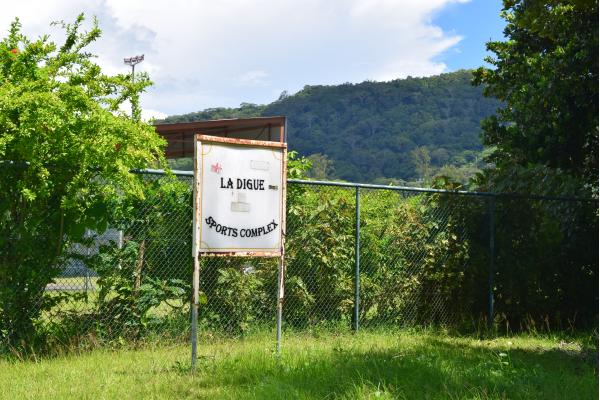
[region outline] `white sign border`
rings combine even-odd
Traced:
[[[199,255],[206,256],[227,257],[231,256],[238,257],[283,257],[286,223],[287,162],[287,144],[280,142],[227,138],[198,134],[194,135],[194,186],[193,201],[194,205],[193,216],[193,239],[192,250],[194,258]],[[282,158],[281,169],[281,185],[282,189],[281,193],[280,220],[280,249],[258,249],[254,250],[242,249],[219,249],[215,250],[205,249],[201,251],[200,238],[200,225],[198,222],[202,221],[202,180],[198,178],[199,169],[201,169],[198,149],[202,146],[203,143],[214,143],[239,147],[244,146],[252,147],[281,149]]]

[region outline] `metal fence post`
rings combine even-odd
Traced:
[[[354,330],[356,333],[359,329],[359,318],[360,296],[360,187],[356,186],[355,191],[356,198],[355,201],[355,270],[355,288],[354,311]]]
[[[488,283],[488,329],[491,329],[493,325],[494,313],[494,294],[495,254],[495,197],[490,197],[488,202],[489,224],[489,260]]]
[[[277,300],[277,309],[276,332],[276,352],[279,357],[281,350],[282,323],[282,314],[284,290],[284,258],[283,254],[279,257],[278,268],[278,277]]]

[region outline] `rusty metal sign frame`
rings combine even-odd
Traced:
[[[262,148],[270,148],[281,149],[282,158],[281,169],[281,196],[280,207],[281,225],[279,241],[280,247],[278,251],[203,251],[201,256],[216,257],[280,257],[283,252],[284,235],[286,223],[286,205],[285,203],[287,188],[286,176],[287,172],[287,143],[275,142],[217,137],[201,134],[197,134],[194,141],[195,151],[197,152],[197,143],[215,143],[236,146]],[[202,220],[201,187],[201,180],[194,178],[194,217],[193,248],[194,254],[200,253],[199,233],[200,225],[198,222]],[[194,169],[195,175],[198,170],[198,165],[199,155],[195,154],[194,161]]]
[[[193,195],[193,231],[192,235],[193,277],[192,322],[191,332],[192,346],[192,370],[195,371],[197,355],[197,333],[199,298],[199,257],[278,257],[277,321],[276,332],[277,337],[276,348],[277,354],[280,354],[281,348],[282,311],[284,296],[285,256],[286,210],[287,186],[287,143],[284,142],[285,135],[283,125],[280,131],[280,142],[231,138],[212,136],[200,133],[194,134],[194,172]],[[197,179],[198,163],[198,141],[204,142],[263,148],[280,148],[282,152],[281,188],[282,186],[280,208],[281,221],[280,240],[280,250],[275,252],[262,252],[244,251],[224,252],[220,251],[199,253],[199,222],[201,218],[201,203],[200,198],[201,181]]]

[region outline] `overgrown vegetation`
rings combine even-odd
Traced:
[[[515,398],[538,399],[597,399],[598,392],[597,337],[520,336],[486,340],[470,337],[451,337],[446,334],[424,331],[362,332],[356,335],[322,330],[315,330],[303,334],[285,333],[281,358],[274,355],[274,331],[250,335],[243,340],[201,337],[197,373],[189,374],[189,345],[150,347],[134,350],[106,350],[23,363],[0,360],[0,398],[21,398],[52,399],[59,398],[95,398],[112,399],[131,398],[182,399],[191,398],[248,399],[464,399],[479,399],[483,400]]]
[[[457,194],[363,189],[360,199],[361,267],[360,324],[365,327],[441,326],[480,332],[486,320],[490,294],[495,302],[494,328],[502,333],[589,329],[598,325],[598,203],[578,200],[545,200],[509,195],[513,192],[584,197],[597,196],[598,86],[585,87],[572,96],[574,103],[564,103],[570,92],[557,78],[573,83],[581,76],[597,81],[597,1],[536,3],[505,1],[508,42],[489,44],[498,57],[489,61],[496,70],[478,69],[475,82],[486,85],[486,93],[506,103],[500,114],[483,123],[490,165],[471,182],[481,190],[504,193],[495,197],[470,197]],[[187,334],[191,265],[191,200],[189,184],[169,175],[156,179],[138,179],[127,171],[153,161],[161,143],[146,126],[112,114],[121,99],[134,98],[147,82],[131,87],[127,77],[105,78],[80,50],[99,35],[95,27],[89,34],[78,34],[81,20],[66,28],[69,40],[54,59],[45,39],[31,43],[18,34],[18,23],[0,46],[6,57],[2,64],[0,155],[5,157],[0,185],[0,339],[14,349],[37,351],[41,344],[122,343],[164,333]],[[287,329],[311,330],[321,326],[350,327],[354,300],[355,191],[348,189],[297,184],[289,186],[286,243],[287,280],[284,319]],[[378,115],[354,113],[366,126],[340,117],[358,101],[366,110],[395,108],[376,94],[391,84],[415,91],[402,105],[417,106],[420,91],[430,90],[444,100],[441,83],[461,86],[464,72],[431,79],[310,88],[265,108],[246,105],[248,115],[289,105],[308,112],[307,98],[328,93],[365,93],[346,102],[325,98],[313,116],[290,126],[308,124],[315,146],[360,138],[366,142],[343,142],[360,155],[358,162],[349,157],[333,165],[325,154],[315,153],[307,160],[290,151],[289,178],[301,178],[312,172],[323,179],[348,160],[378,176],[378,164],[388,153],[360,153],[370,139],[380,141]],[[275,320],[276,264],[270,259],[203,259],[200,276],[202,330],[240,336]],[[450,175],[432,179],[431,163],[445,154],[431,151],[426,143],[407,142],[400,136],[399,143],[384,142],[397,159],[410,156],[419,178],[452,192],[460,186]],[[79,258],[94,274],[99,290],[91,294],[78,289],[69,294],[45,290],[69,260]],[[93,241],[83,234],[86,229],[101,232],[109,225],[122,232],[122,240],[78,256],[66,250],[75,242],[85,246]],[[339,140],[322,132],[318,122],[329,116],[341,116],[331,124],[353,123],[357,130]],[[555,84],[563,92],[558,96],[545,96]],[[537,65],[543,73],[533,74],[530,65]],[[582,33],[571,39],[568,28]],[[447,117],[460,112],[450,106]],[[415,112],[415,120],[428,118]]]
[[[487,118],[482,123],[484,144],[495,146],[489,160],[497,166],[482,177],[481,183],[493,191],[506,191],[520,189],[525,192],[598,196],[598,0],[558,0],[533,2],[521,0],[505,0],[501,15],[508,21],[504,31],[507,41],[488,42],[487,47],[494,55],[485,59],[493,68],[480,67],[474,74],[476,84],[483,85],[486,96],[498,98],[503,104],[498,113]]]
[[[118,110],[126,99],[136,105],[138,96],[150,83],[146,74],[140,74],[134,85],[127,75],[106,76],[87,50],[88,46],[100,37],[100,33],[95,20],[89,32],[81,30],[84,19],[81,14],[73,24],[63,24],[66,36],[63,45],[52,43],[46,35],[32,42],[22,34],[18,20],[12,23],[7,37],[0,42],[0,338],[15,346],[30,342],[35,331],[34,323],[43,311],[51,309],[62,297],[44,295],[44,287],[60,274],[65,258],[64,250],[72,242],[81,240],[86,229],[102,232],[106,229],[108,221],[107,205],[118,196],[144,196],[137,178],[128,171],[133,168],[145,168],[161,159],[163,142],[149,125],[139,122],[139,106],[131,119]]]
[[[445,326],[468,332],[486,330],[490,252],[490,198],[444,194],[409,193],[386,190],[363,190],[361,196],[361,290],[359,315],[361,327]],[[145,179],[145,199],[123,200],[110,204],[111,225],[123,231],[122,245],[115,242],[100,247],[98,254],[80,257],[97,275],[98,290],[77,301],[72,296],[64,305],[55,305],[53,312],[38,319],[37,333],[49,339],[49,345],[84,346],[143,340],[154,335],[179,338],[189,333],[189,307],[191,274],[190,239],[191,190],[189,182],[168,176]],[[596,214],[593,203],[500,198],[495,200],[495,330],[504,333],[590,329],[597,324],[597,224],[589,219]],[[286,329],[310,330],[318,326],[336,326],[348,331],[352,323],[354,299],[355,190],[296,184],[288,186],[288,206],[286,296],[284,315]],[[201,329],[237,336],[274,323],[277,267],[275,260],[204,258],[201,264],[200,282],[201,300],[199,314]],[[289,164],[290,178],[303,177],[311,163],[292,152]],[[438,180],[435,185],[451,188],[449,181]],[[58,294],[47,291],[47,299],[54,300]]]
[[[503,101],[497,114],[484,119],[482,123],[484,144],[493,146],[487,160],[495,165],[477,176],[474,183],[480,190],[562,196],[598,197],[598,0],[556,0],[541,2],[518,0],[504,0],[502,14],[507,22],[504,32],[506,40],[487,43],[487,47],[494,55],[486,58],[491,68],[481,67],[474,73],[474,83],[483,86],[485,95]],[[586,311],[591,318],[598,313],[598,248],[597,243],[598,203],[550,202],[532,202],[506,201],[498,205],[498,215],[502,222],[498,227],[499,248],[498,259],[502,266],[496,274],[501,295],[497,300],[512,323],[526,318],[524,310],[535,313],[541,305],[562,309],[561,315],[571,309],[571,316],[565,319],[570,324]],[[590,308],[571,307],[586,298]],[[580,246],[581,241],[592,235],[591,247]],[[530,268],[534,258],[543,268]]]

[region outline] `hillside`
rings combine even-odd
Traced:
[[[293,95],[282,94],[279,100],[267,105],[242,104],[238,109],[216,108],[178,116],[171,116],[160,122],[182,122],[209,119],[280,115],[288,116],[288,141],[290,149],[312,158],[323,176],[354,181],[371,182],[388,179],[405,180],[425,178],[439,168],[465,167],[477,162],[482,147],[480,139],[480,119],[494,113],[498,105],[496,100],[483,97],[481,88],[471,86],[471,71],[459,71],[432,77],[401,79],[388,82],[368,82],[330,86],[305,86],[303,90]]]

